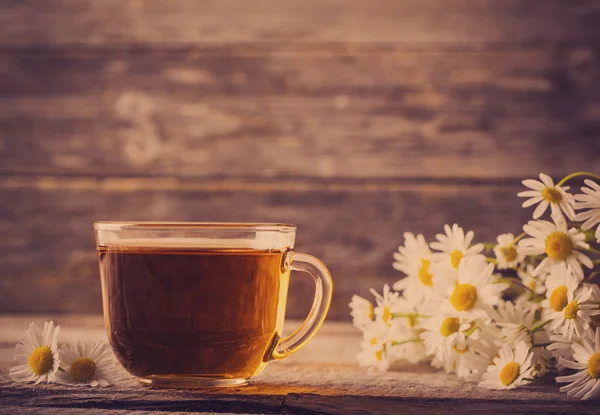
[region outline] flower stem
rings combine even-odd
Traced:
[[[498,263],[496,259],[492,258],[486,257],[486,261],[488,262],[496,265]]]
[[[595,249],[595,248],[590,247],[588,248],[580,248],[586,251],[600,255],[600,250]]]
[[[596,276],[600,274],[600,271],[596,271],[591,273],[584,279],[584,282],[589,282],[593,280]]]
[[[581,177],[581,176],[593,178],[600,181],[600,176],[597,175],[589,172],[576,172],[570,174],[566,176],[558,182],[556,186],[561,186],[564,184],[569,180],[576,177]]]
[[[517,281],[516,279],[512,278],[500,278],[495,282],[498,283],[505,283],[515,288],[528,291],[530,294],[535,295],[535,292],[530,288]]]
[[[510,246],[514,245],[520,240],[527,235],[525,232],[524,232],[515,237],[515,239],[511,242]]]
[[[528,331],[532,334],[542,329],[548,324],[552,321],[550,320],[548,320],[544,322],[536,326],[535,326]]]
[[[414,338],[416,339],[410,339],[398,342],[392,341],[392,346],[395,346],[404,344],[414,342],[423,342],[423,340],[419,338]]]

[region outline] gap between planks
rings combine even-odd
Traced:
[[[0,176],[0,189],[35,189],[44,191],[61,190],[95,190],[115,192],[125,192],[151,190],[160,191],[230,191],[269,192],[343,191],[350,192],[413,191],[442,193],[447,192],[452,193],[462,189],[470,189],[476,186],[488,186],[498,189],[513,189],[521,185],[518,180],[495,180],[435,179],[418,178],[389,180],[384,179],[352,180],[337,179],[333,180],[312,179],[284,179],[276,178],[254,179],[229,179],[158,177],[112,177],[106,178],[84,177],[54,176]]]

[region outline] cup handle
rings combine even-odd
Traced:
[[[282,359],[291,355],[305,345],[316,333],[321,326],[329,309],[332,295],[332,281],[330,273],[324,264],[317,258],[307,254],[291,252],[289,260],[291,270],[306,272],[313,277],[315,284],[315,295],[311,309],[307,317],[300,327],[290,336],[280,339],[270,356],[266,359],[269,361]]]

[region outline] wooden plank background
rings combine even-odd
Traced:
[[[319,256],[331,269],[336,284],[330,319],[347,319],[350,296],[398,279],[391,265],[391,256],[405,231],[424,232],[430,239],[448,222],[474,229],[480,240],[492,241],[497,232],[518,231],[531,212],[520,209],[519,181],[543,171],[557,178],[574,170],[600,170],[600,1],[530,0],[331,1],[165,1],[0,1],[0,312],[101,312],[101,303],[91,224],[95,220],[285,221],[299,224],[297,249]],[[302,318],[311,302],[312,283],[298,274],[291,287],[288,316]]]

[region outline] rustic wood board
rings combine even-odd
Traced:
[[[348,304],[353,293],[367,295],[370,286],[380,290],[383,284],[395,282],[401,275],[391,267],[392,254],[402,242],[402,233],[408,231],[423,233],[431,240],[436,233],[442,232],[443,224],[457,221],[467,228],[475,230],[478,241],[493,241],[498,231],[519,232],[531,212],[521,208],[516,194],[521,186],[503,185],[486,186],[451,184],[434,185],[398,183],[388,188],[355,183],[323,185],[319,190],[311,190],[299,182],[290,183],[288,190],[232,182],[227,190],[216,190],[197,182],[143,181],[49,179],[36,181],[31,177],[27,184],[7,179],[0,181],[0,200],[11,201],[0,205],[0,254],[0,312],[101,312],[101,300],[92,223],[97,220],[168,220],[285,222],[299,225],[296,250],[313,254],[329,265],[334,281],[334,293],[329,319],[349,319]],[[295,318],[304,318],[312,301],[313,283],[306,275],[293,275],[288,305],[288,315]]]
[[[298,42],[435,42],[446,43],[571,41],[600,39],[600,33],[596,30],[600,14],[599,2],[595,0],[577,1],[555,0],[444,0],[433,1],[405,0],[401,2],[374,0],[367,4],[359,0],[340,0],[324,2],[318,0],[292,1],[261,0],[248,3],[240,0],[178,1],[176,8],[169,0],[161,0],[125,2],[117,0],[93,1],[62,0],[58,1],[4,1],[0,15],[0,44],[10,48],[35,45],[60,44],[81,44],[104,45],[147,43],[168,44],[180,44],[204,42],[270,42],[275,41]]]
[[[394,371],[383,373],[366,370],[357,366],[354,359],[360,340],[359,334],[348,323],[326,323],[316,337],[301,351],[289,358],[269,365],[248,387],[218,391],[152,389],[141,386],[124,374],[115,386],[103,389],[79,388],[51,385],[30,386],[16,384],[7,379],[6,373],[11,364],[12,349],[9,345],[18,340],[31,320],[42,322],[51,316],[5,317],[0,319],[0,330],[0,408],[21,407],[54,408],[79,408],[103,410],[100,414],[109,414],[114,410],[176,411],[191,412],[198,411],[305,414],[320,413],[334,414],[357,413],[391,414],[401,412],[419,412],[423,414],[452,413],[478,414],[482,413],[517,414],[535,413],[554,414],[597,414],[597,401],[585,402],[567,398],[554,384],[538,384],[512,392],[489,391],[424,366],[399,365]],[[62,324],[62,332],[68,335],[65,339],[79,337],[104,338],[101,316],[67,316],[63,324],[60,316],[56,321]]]
[[[598,128],[600,121],[600,50],[599,46],[522,48],[499,51],[407,50],[390,46],[345,46],[258,47],[250,51],[237,46],[208,47],[170,53],[157,51],[101,53],[81,51],[26,52],[0,55],[0,174],[39,174],[101,176],[165,176],[220,179],[225,178],[267,179],[292,177],[393,179],[398,178],[482,180],[520,179],[544,171],[559,176],[575,170],[600,170]]]

